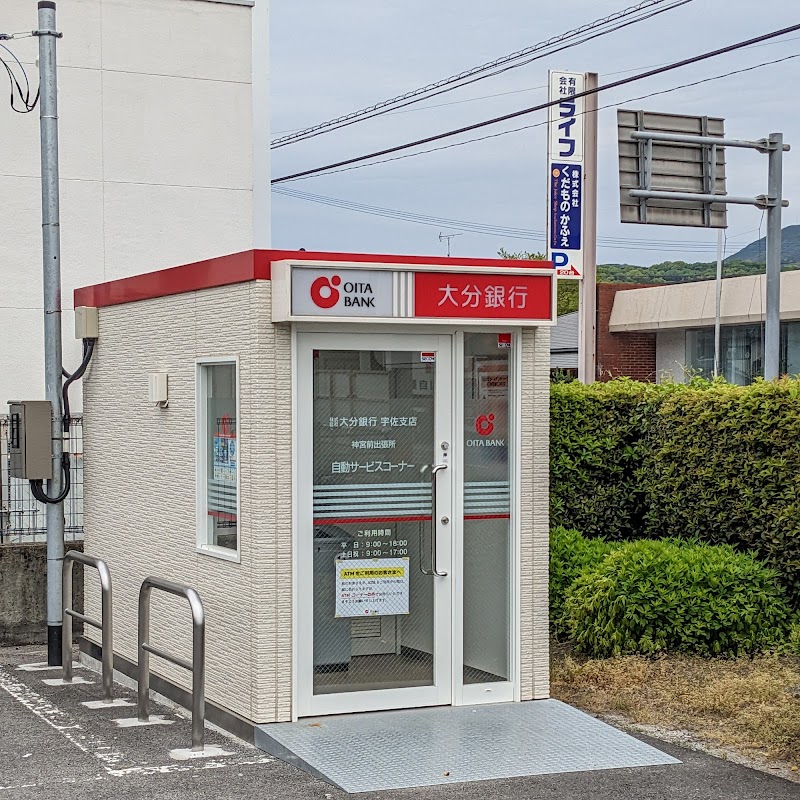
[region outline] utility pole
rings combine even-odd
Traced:
[[[780,291],[782,251],[782,241],[781,222],[783,202],[782,193],[782,163],[784,147],[782,133],[771,133],[768,139],[768,175],[766,263],[766,304],[764,360],[764,376],[766,380],[772,380],[778,377],[780,364]]]
[[[59,184],[56,39],[62,36],[56,32],[56,4],[51,0],[41,0],[38,4],[38,29],[35,33],[39,38],[41,166],[45,373],[46,396],[52,407],[52,476],[47,485],[47,494],[54,498],[62,493],[62,460],[63,444],[61,304]],[[64,555],[64,517],[63,502],[46,504],[47,539],[47,596],[48,664],[53,666],[61,665],[62,627],[62,570]]]

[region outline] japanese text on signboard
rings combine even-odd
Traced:
[[[550,247],[554,250],[580,250],[582,233],[582,166],[575,164],[558,163],[551,166],[550,208],[552,217],[550,227]]]
[[[336,561],[336,617],[404,615],[409,613],[409,557],[402,558],[346,559]]]
[[[501,275],[449,273],[416,273],[414,289],[415,317],[489,318],[504,319],[551,319],[552,291],[549,277],[541,275]]]
[[[549,109],[548,162],[548,255],[559,277],[582,278],[583,264],[582,220],[583,212],[582,194],[584,146],[585,108],[584,97],[575,97],[585,91],[585,75],[581,73],[550,72],[549,99],[553,104]]]

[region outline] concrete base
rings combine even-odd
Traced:
[[[119,728],[123,728],[142,727],[158,725],[170,725],[174,724],[174,720],[167,720],[161,715],[150,715],[149,720],[147,721],[140,721],[137,717],[127,718],[119,718],[113,720]]]
[[[203,750],[197,751],[187,748],[172,749],[169,753],[171,759],[179,761],[185,761],[203,758],[213,758],[233,755],[232,751],[227,751],[219,747],[206,745]]]
[[[0,548],[0,586],[4,587],[0,595],[0,646],[14,646],[44,644],[48,642],[47,608],[46,603],[47,548],[44,542],[33,542],[21,544],[3,544]],[[84,610],[83,598],[84,569],[75,569],[71,607],[82,614]],[[83,550],[83,541],[65,543],[66,551]],[[75,636],[83,632],[83,623],[75,619],[73,629]]]
[[[47,685],[52,686],[69,686],[79,684],[93,684],[94,681],[85,679],[76,675],[69,683],[62,678],[50,679],[43,679],[42,682]]]
[[[44,662],[36,662],[38,663],[25,664],[18,666],[16,669],[20,671],[32,672],[58,670],[62,670],[62,666],[52,666]],[[83,668],[83,665],[79,662],[74,661],[72,664],[73,669]]]
[[[96,710],[119,707],[131,707],[137,705],[134,703],[120,698],[116,698],[109,702],[103,700],[85,701],[80,704],[89,709]]]

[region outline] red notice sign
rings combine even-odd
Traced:
[[[550,320],[552,311],[552,284],[550,275],[513,275],[474,273],[451,273],[417,272],[414,276],[414,317],[445,318],[472,318],[506,320]]]

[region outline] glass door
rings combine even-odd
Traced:
[[[298,339],[297,421],[298,534],[297,573],[298,630],[297,634],[298,716],[444,704],[452,701],[452,610],[451,587],[453,470],[452,462],[452,340],[450,336],[402,334],[299,334]]]

